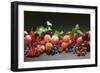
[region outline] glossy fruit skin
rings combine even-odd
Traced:
[[[54,55],[58,53],[59,46],[57,45],[53,45],[52,49],[51,47],[52,51],[51,49],[51,55]]]
[[[71,48],[68,50],[71,52],[73,52],[73,54],[76,54],[79,48],[79,44],[77,43],[73,43],[72,45],[71,43]]]
[[[24,31],[24,37],[29,34],[28,33],[27,31]]]
[[[87,52],[90,52],[90,31],[85,33],[84,32],[83,41],[84,42],[86,47],[87,47]]]
[[[90,31],[86,32],[88,33],[88,41],[90,41]]]
[[[63,38],[64,42],[70,42],[68,41],[72,38],[68,35],[65,35]]]
[[[40,52],[42,53],[43,52],[41,48],[41,45],[37,45],[36,49]]]
[[[32,48],[26,52],[25,55],[27,57],[31,57],[29,58],[36,57],[40,56],[41,53],[36,49],[36,48]]]
[[[45,45],[45,41],[43,40],[41,40],[40,43],[41,45]]]
[[[78,38],[79,36],[80,38],[80,34],[75,34],[71,39],[71,44],[76,43],[76,42]]]
[[[31,47],[32,43],[32,40],[30,35],[26,35],[24,38],[24,48]]]
[[[46,50],[46,54],[49,55],[50,55],[52,50],[53,49],[49,48],[47,49]]]
[[[52,36],[51,40],[52,44],[57,45],[59,41],[59,38],[56,36]]]
[[[82,36],[81,36],[77,38],[77,43],[82,43],[83,41]]]
[[[51,53],[52,56],[56,54],[58,53],[54,51],[56,50],[52,50]]]
[[[31,33],[29,33],[31,37],[34,37],[35,36],[35,32],[31,31],[29,32]]]
[[[36,38],[36,33],[32,31],[30,31],[29,35],[31,36],[32,40],[32,42],[34,42]]]
[[[24,31],[24,55],[27,57],[32,57],[30,58],[35,57],[37,57],[41,55],[43,53],[47,53],[48,55],[52,55],[52,56],[58,53],[62,53],[64,50],[66,53],[71,52],[76,55],[79,56],[84,56],[88,53],[86,52],[90,52],[90,44],[91,46],[90,41],[91,43],[90,36],[90,31],[80,34],[81,33],[75,33],[75,35],[71,35],[69,32],[64,35],[65,36],[61,35],[59,37],[55,36],[54,35],[52,32],[44,32],[40,35],[39,35],[32,31]],[[70,47],[67,46],[70,45]]]
[[[44,36],[44,41],[46,42],[50,42],[51,40],[51,36],[47,34]]]
[[[61,47],[61,45],[63,42],[63,40],[59,40],[58,45],[59,46]]]
[[[44,45],[40,45],[42,46],[40,47],[43,53],[44,51],[45,53],[45,46]]]
[[[79,48],[81,49],[77,51],[77,56],[85,56],[87,54],[87,50],[86,49],[88,48],[84,47],[81,47],[83,48]]]
[[[46,43],[46,46],[45,44],[46,49],[51,48],[53,47],[52,43]]]
[[[67,42],[64,42],[61,44],[61,48],[65,49],[68,45],[68,43]]]
[[[87,48],[85,44],[83,43],[79,44],[78,42],[77,44],[73,46],[73,54],[77,54],[77,56],[85,56],[87,53]]]

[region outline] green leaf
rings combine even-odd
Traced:
[[[77,23],[75,27],[77,29],[79,29],[79,25]]]
[[[78,23],[77,25],[76,23],[75,27],[72,28],[71,35],[73,35],[79,32],[80,32],[79,27]]]
[[[60,35],[64,34],[64,31],[62,31],[61,30]]]
[[[61,31],[56,31],[58,30],[54,31],[54,35],[57,36],[59,36],[63,34],[65,32]]]

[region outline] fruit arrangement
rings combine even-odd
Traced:
[[[58,53],[66,52],[66,54],[69,52],[71,52],[76,55],[79,56],[84,56],[88,53],[86,52],[90,52],[90,31],[86,32],[84,32],[84,33],[80,31],[78,23],[77,25],[74,25],[76,26],[72,28],[71,32],[67,32],[65,33],[62,31],[54,31],[51,29],[52,25],[48,25],[47,27],[42,27],[44,26],[37,27],[35,31],[32,30],[30,31],[25,30],[24,33],[24,55],[27,57],[37,57],[44,53],[46,53],[48,55],[52,55],[52,56]]]

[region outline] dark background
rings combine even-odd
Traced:
[[[90,29],[90,14],[83,14],[69,13],[58,13],[44,12],[36,12],[28,11],[24,11],[24,26],[25,30],[30,30],[32,27],[32,25],[34,30],[35,30],[37,26],[42,26],[40,25],[45,26],[47,25],[46,21],[47,23],[47,20],[51,22],[53,24],[52,29],[55,30],[60,30],[61,31],[62,30],[66,32],[71,31],[72,27],[73,27],[77,24],[79,24],[80,28],[81,31],[84,32],[91,30]]]

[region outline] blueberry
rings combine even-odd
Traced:
[[[58,52],[58,50],[55,50],[56,55]]]
[[[55,45],[54,44],[53,49],[55,49],[55,50],[59,48],[59,46],[57,45]]]
[[[55,52],[51,52],[51,55],[55,55]]]
[[[52,50],[51,53],[51,55],[53,55],[57,54],[57,51],[56,50]]]

